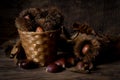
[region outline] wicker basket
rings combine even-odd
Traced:
[[[60,30],[49,31],[45,32],[25,32],[18,30],[22,44],[22,45],[24,49],[28,60],[31,60],[38,63],[42,66],[43,66],[47,65],[55,59],[57,52],[57,45],[56,43],[59,38],[59,36]]]

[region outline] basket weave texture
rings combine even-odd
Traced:
[[[59,30],[50,31],[44,32],[26,32],[18,30],[22,45],[24,49],[28,60],[31,60],[38,63],[42,66],[48,65],[50,62],[54,61],[55,58],[57,54],[57,41],[59,38]]]

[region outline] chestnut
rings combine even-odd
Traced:
[[[46,72],[56,73],[62,71],[63,69],[63,68],[54,63],[50,64],[46,67]]]
[[[55,61],[55,64],[64,68],[65,68],[65,64],[66,62],[64,58],[60,58],[62,59],[57,59],[59,60]]]
[[[31,18],[29,17],[31,16],[27,15],[23,17],[28,20]]]
[[[78,62],[76,67],[78,71],[78,72],[85,73],[90,73],[89,64],[85,64],[84,62]]]
[[[39,64],[35,63],[36,62],[25,60],[21,60],[23,61],[18,61],[17,64],[20,68],[27,69],[32,69],[40,67],[39,66]]]
[[[84,70],[84,63],[80,61],[80,62],[77,63],[76,68],[79,70]]]
[[[90,45],[89,44],[85,44],[82,49],[82,53],[85,55],[90,49]]]
[[[66,61],[66,66],[69,67],[76,65],[75,64],[75,58],[73,57],[68,57]]]
[[[85,63],[81,61],[77,63],[76,67],[77,71],[81,72],[82,73],[90,73],[94,66],[93,67],[93,63]]]
[[[73,64],[75,63],[75,59],[73,57],[69,57],[67,60],[68,63]]]
[[[85,69],[87,70],[91,70],[95,67],[94,66],[92,62],[88,62],[90,63],[85,64]]]
[[[43,32],[43,30],[40,26],[36,28],[36,32]]]

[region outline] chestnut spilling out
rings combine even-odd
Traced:
[[[74,22],[72,26],[73,33],[70,34],[66,29],[67,26],[64,25],[64,16],[60,10],[56,7],[51,7],[47,8],[29,8],[22,11],[20,13],[16,18],[15,20],[15,24],[19,34],[20,39],[18,40],[11,51],[11,58],[14,58],[16,65],[24,69],[32,69],[42,67],[46,67],[46,72],[56,73],[59,72],[66,70],[69,70],[65,68],[73,68],[76,70],[73,72],[88,73],[94,69],[95,67],[95,63],[96,59],[99,55],[103,44],[107,44],[110,42],[110,38],[109,38],[106,36],[102,36],[94,31],[94,29],[87,24],[82,24],[78,22]]]

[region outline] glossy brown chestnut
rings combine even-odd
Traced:
[[[41,27],[37,27],[36,32],[43,32],[43,29]]]
[[[66,62],[64,58],[60,58],[62,59],[57,59],[59,60],[55,61],[55,64],[64,68],[65,68],[65,64]]]
[[[66,66],[69,67],[71,67],[75,65],[75,58],[74,57],[70,57],[68,58],[67,58],[66,62]]]
[[[75,61],[76,60],[72,57],[69,57],[67,60],[67,62],[74,65]]]
[[[19,61],[17,64],[18,66],[24,69],[32,69],[40,67],[38,66],[40,65],[32,61],[24,60],[23,61]]]
[[[78,71],[78,72],[85,73],[90,73],[89,64],[85,64],[84,62],[78,62],[76,68]]]
[[[82,49],[82,53],[85,55],[90,49],[90,45],[89,44],[85,44]]]
[[[46,67],[46,72],[56,73],[62,71],[63,68],[54,63],[50,64]]]
[[[84,70],[84,63],[80,61],[80,62],[77,63],[76,68],[79,70]]]

